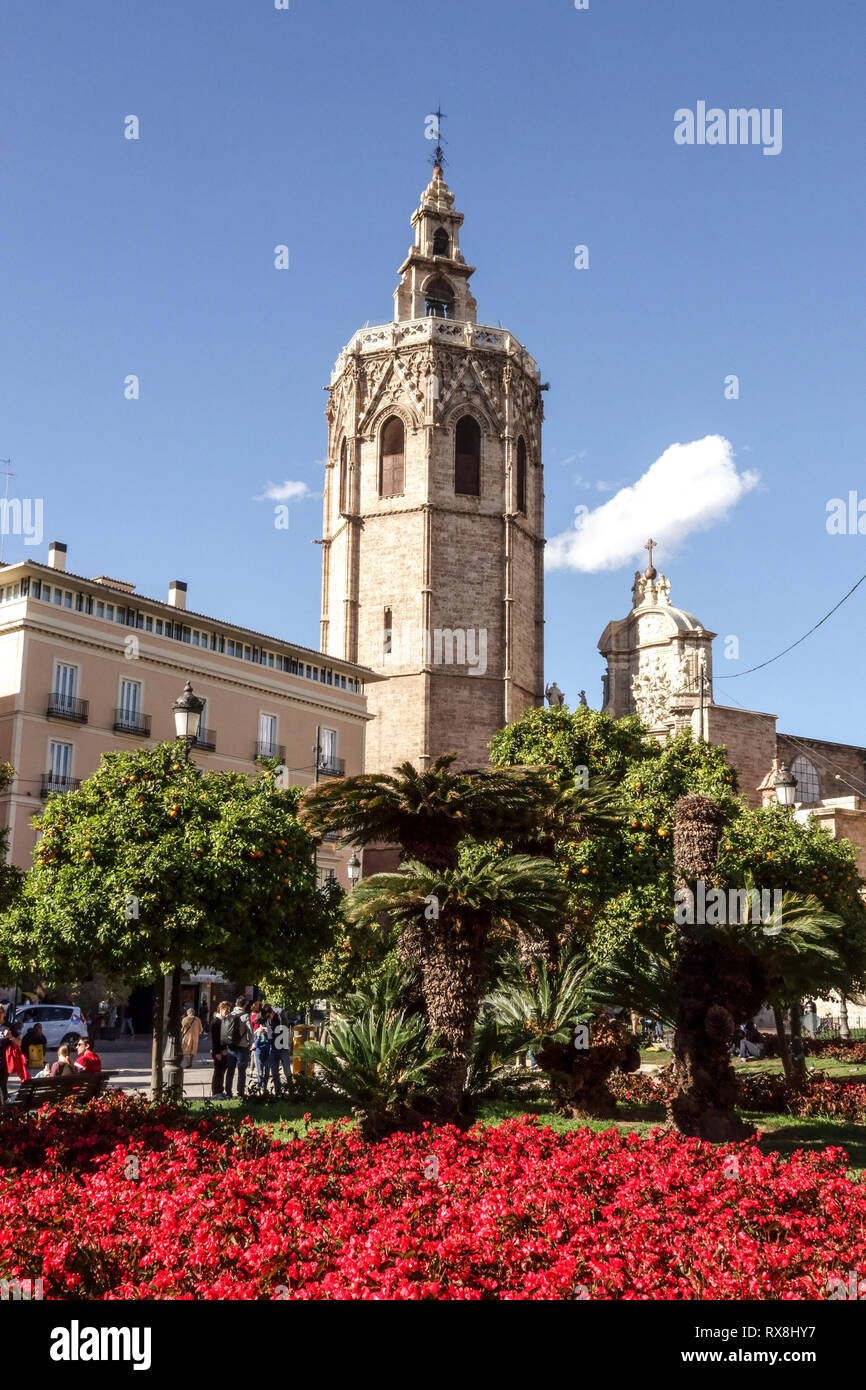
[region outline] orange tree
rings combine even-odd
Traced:
[[[619,720],[585,707],[528,710],[520,720],[496,734],[491,742],[491,758],[497,765],[531,764],[544,766],[564,786],[585,781],[589,792],[598,784],[613,789],[621,817],[602,834],[581,836],[563,835],[555,843],[554,856],[569,886],[568,917],[570,934],[580,939],[599,963],[639,947],[641,933],[649,939],[672,922],[674,877],[672,838],[674,805],[681,796],[696,792],[713,796],[728,816],[737,810],[736,774],[726,761],[724,749],[693,740],[689,730],[660,745],[634,715]]]
[[[34,969],[59,979],[99,972],[123,976],[129,983],[155,983],[153,1087],[161,1091],[161,1040],[165,974],[183,966],[216,968],[229,979],[250,981],[314,962],[334,944],[340,890],[321,893],[316,886],[315,843],[297,819],[298,789],[278,790],[271,764],[258,777],[200,770],[189,759],[183,741],[176,741],[143,751],[105,753],[96,772],[76,791],[50,797],[35,825],[41,834],[18,901],[0,922],[0,961],[16,974]]]

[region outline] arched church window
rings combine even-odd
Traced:
[[[480,458],[481,432],[478,424],[471,416],[465,415],[458,421],[455,434],[455,493],[473,496],[480,496]]]
[[[339,513],[345,513],[347,509],[347,440],[344,438],[341,445],[339,464]]]
[[[454,317],[454,293],[449,283],[441,278],[434,278],[425,288],[425,315],[450,319]]]
[[[382,429],[380,439],[379,492],[382,497],[401,495],[404,490],[405,468],[405,432],[403,422],[397,417],[392,416],[385,423]]]
[[[797,780],[797,786],[795,794],[795,802],[803,804],[810,804],[820,801],[820,781],[818,771],[809,759],[802,755],[795,758],[791,766],[791,772]]]
[[[516,510],[521,513],[526,513],[526,447],[524,437],[520,436],[518,440],[517,449],[516,482]]]
[[[433,255],[447,257],[449,254],[450,243],[448,233],[442,228],[438,228],[434,234],[432,246]]]

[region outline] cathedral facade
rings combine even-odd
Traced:
[[[365,764],[367,771],[387,771],[406,759],[423,768],[443,752],[458,751],[463,764],[484,764],[492,734],[543,700],[543,481],[541,437],[543,411],[539,367],[508,330],[479,325],[469,282],[473,272],[459,248],[463,220],[438,163],[411,221],[415,239],[399,271],[393,321],[357,332],[338,357],[329,386],[328,445],[324,495],[321,644],[323,652],[367,666],[381,679],[367,685],[369,711]]]
[[[704,628],[695,616],[671,603],[671,582],[656,570],[651,561],[645,572],[635,572],[631,610],[624,618],[608,623],[598,643],[606,664],[603,709],[615,719],[637,714],[660,741],[686,728],[713,744],[726,746],[728,759],[737,772],[741,794],[755,808],[775,799],[775,780],[783,766],[796,778],[795,816],[813,818],[835,837],[850,839],[857,849],[860,872],[866,877],[866,748],[777,731],[777,715],[715,702],[712,642],[716,634]]]

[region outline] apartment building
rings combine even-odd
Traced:
[[[187,609],[187,584],[173,580],[164,601],[137,595],[134,584],[102,575],[89,579],[66,571],[67,546],[52,542],[47,564],[29,560],[0,567],[0,758],[15,766],[16,779],[0,799],[0,820],[10,828],[10,860],[23,867],[29,866],[37,836],[30,823],[49,793],[72,789],[95,770],[104,751],[148,746],[175,737],[172,707],[188,680],[206,703],[193,756],[203,768],[254,773],[258,757],[275,756],[286,766],[288,782],[306,787],[322,779],[362,772],[368,711],[364,686],[380,677],[360,666]],[[320,877],[335,877],[348,888],[344,865],[349,855],[326,841],[318,852]]]

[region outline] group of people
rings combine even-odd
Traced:
[[[276,1095],[282,1094],[283,1088],[281,1073],[287,1089],[292,1086],[292,1031],[293,1017],[286,1012],[261,1001],[251,1003],[239,996],[232,1007],[229,1001],[221,1001],[209,1025],[213,1065],[212,1098],[229,1099],[234,1092],[239,1097],[244,1094],[251,1058],[254,1053],[258,1085],[262,1092],[267,1091],[270,1080]]]
[[[54,1078],[71,1077],[81,1073],[101,1072],[102,1064],[92,1045],[90,1037],[79,1037],[74,1048],[74,1057],[70,1046],[64,1042],[57,1050],[57,1059],[49,1065],[44,1060],[47,1042],[40,1023],[34,1023],[21,1037],[15,1024],[6,1020],[4,1007],[0,1004],[0,1103],[8,1104],[8,1083],[10,1076],[17,1076],[21,1082],[30,1080],[31,1074]]]

